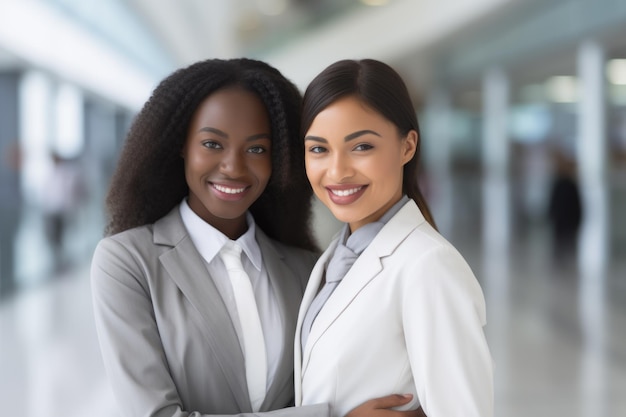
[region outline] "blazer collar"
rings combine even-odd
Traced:
[[[381,259],[392,254],[413,230],[425,221],[423,216],[414,201],[410,200],[400,210],[381,230],[370,244],[357,259],[342,281],[332,294],[314,321],[307,343],[303,348],[302,375],[306,372],[311,352],[318,340],[351,303],[359,293],[382,269]],[[316,294],[323,275],[324,267],[321,257],[313,271],[309,286],[306,293],[301,310],[305,312]],[[323,254],[324,264],[328,261],[337,242],[333,242],[327,251]]]

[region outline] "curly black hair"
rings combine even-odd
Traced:
[[[188,194],[189,189],[185,179],[184,161],[181,155],[191,118],[199,104],[214,91],[230,86],[239,86],[255,94],[263,101],[270,118],[272,147],[272,174],[264,192],[250,208],[257,224],[268,236],[281,242],[306,249],[317,250],[310,228],[312,190],[305,174],[303,144],[298,135],[299,131],[302,96],[297,88],[276,69],[261,61],[243,58],[229,60],[213,59],[205,60],[177,70],[160,82],[132,124],[110,184],[106,202],[108,218],[105,234],[110,235],[135,227],[153,223],[165,215]]]

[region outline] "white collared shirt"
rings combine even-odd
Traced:
[[[263,263],[262,254],[255,237],[256,225],[251,214],[247,213],[248,230],[235,241],[243,248],[242,264],[251,281],[258,309],[265,342],[267,357],[267,388],[269,389],[276,373],[283,351],[284,340],[283,323],[278,303],[266,270]],[[236,331],[243,351],[243,343],[242,332],[232,287],[229,277],[223,262],[218,255],[220,251],[229,238],[199,217],[189,206],[185,198],[179,206],[182,219],[192,241],[204,260],[209,273],[209,277],[213,280],[227,308]]]

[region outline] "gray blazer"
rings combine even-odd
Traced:
[[[252,414],[245,378],[244,360],[236,332],[224,303],[184,226],[177,207],[154,224],[135,228],[101,240],[94,253],[91,269],[91,282],[96,326],[106,371],[124,416],[151,417]],[[258,227],[256,235],[267,271],[281,308],[284,325],[284,355],[260,411],[279,410],[270,414],[277,416],[327,416],[329,412],[326,404],[278,410],[293,404],[293,344],[298,308],[316,255],[307,251],[286,246],[270,239]]]

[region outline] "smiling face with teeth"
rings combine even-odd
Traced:
[[[188,203],[192,210],[210,224],[232,239],[236,239],[247,230],[245,214],[249,208],[264,191],[271,174],[271,141],[269,116],[263,102],[253,93],[238,87],[227,87],[213,93],[202,101],[196,110],[191,120],[182,154],[185,162],[185,175],[189,190]]]
[[[403,167],[414,155],[417,142],[417,134],[413,129],[404,138],[399,134],[397,126],[353,96],[348,96],[335,101],[317,114],[305,135],[305,159],[307,176],[317,197],[326,205],[338,220],[349,223],[352,232],[364,225],[376,221],[402,197]]]

